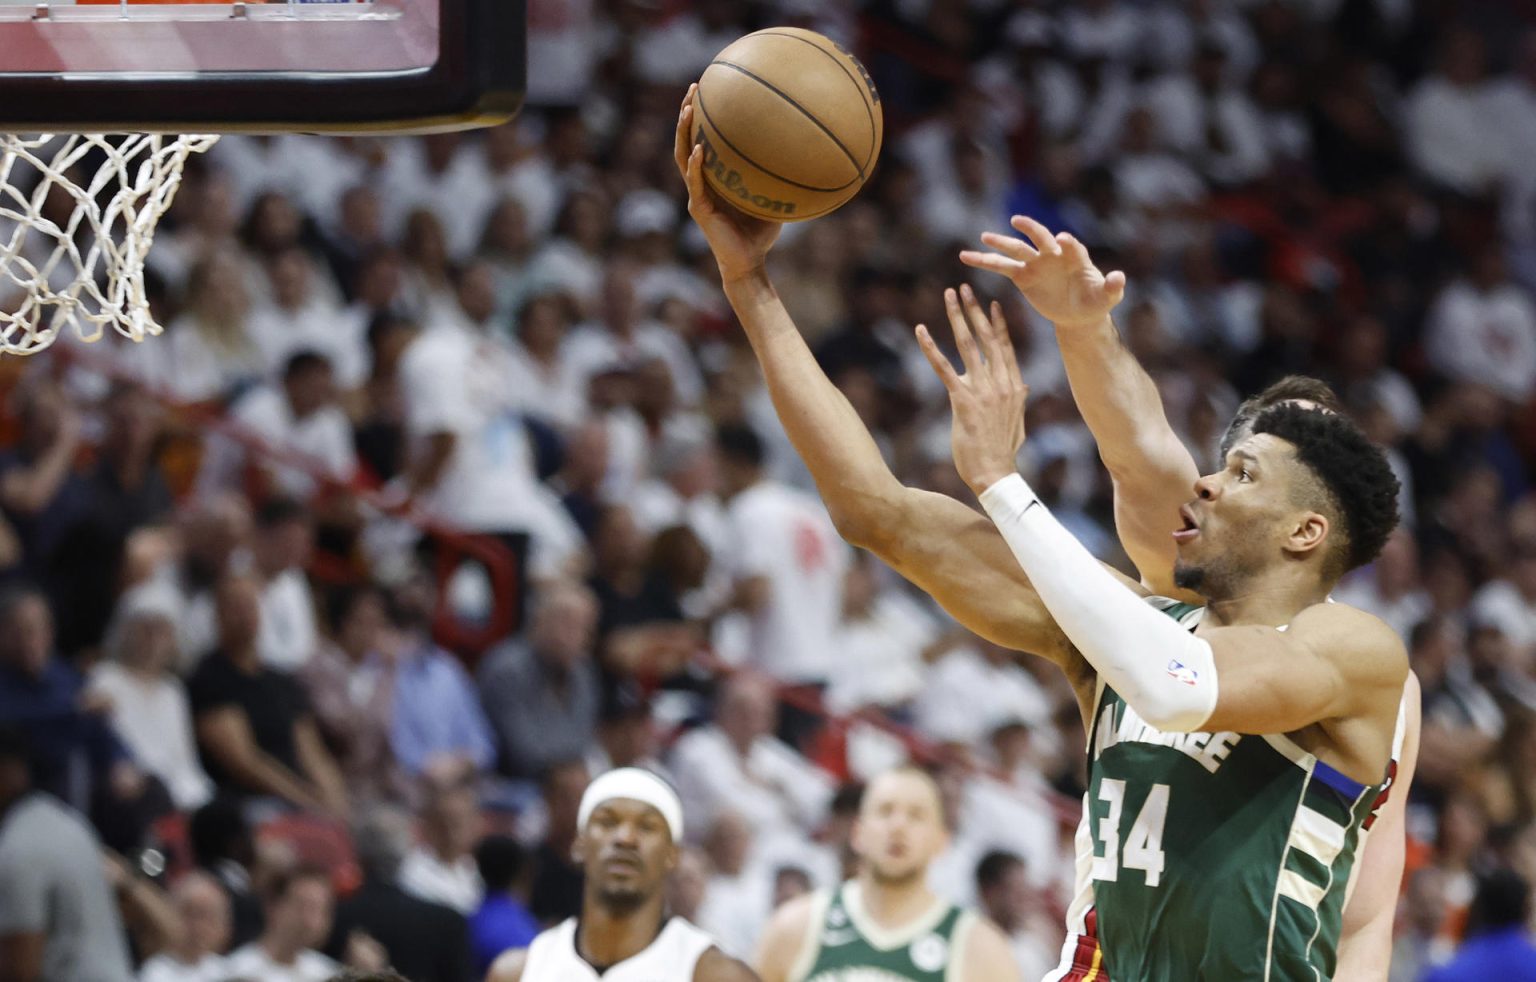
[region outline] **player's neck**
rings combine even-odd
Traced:
[[[903,927],[932,909],[937,899],[926,883],[926,871],[903,882],[876,879],[867,869],[859,875],[860,900],[866,914],[879,926],[892,929]]]
[[[595,968],[604,969],[634,956],[649,946],[659,934],[664,920],[663,898],[659,894],[635,910],[616,913],[589,899],[584,905],[577,931],[576,948],[581,957]]]
[[[1315,582],[1299,583],[1293,578],[1254,579],[1239,585],[1230,594],[1219,599],[1208,599],[1205,623],[1211,626],[1260,625],[1277,627],[1290,623],[1302,610],[1327,600],[1328,588]]]

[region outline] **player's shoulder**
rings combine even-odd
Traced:
[[[984,978],[998,982],[1012,982],[1021,978],[1014,966],[1014,953],[1008,937],[993,921],[973,911],[966,910],[961,917],[970,924],[963,934],[962,947],[956,952],[963,967],[962,976],[969,978]]]
[[[1374,680],[1390,685],[1400,692],[1407,683],[1410,669],[1409,657],[1405,643],[1393,628],[1376,615],[1349,605],[1329,601],[1312,605],[1299,613],[1286,628],[1293,636],[1307,644],[1312,650],[1345,669],[1349,675],[1359,681]]]
[[[727,954],[718,947],[711,947],[702,954],[695,965],[693,977],[694,982],[760,982],[759,976],[744,962]]]
[[[516,949],[505,952],[494,961],[486,976],[486,982],[520,982],[528,959],[528,949]]]

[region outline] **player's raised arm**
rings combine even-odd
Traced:
[[[1199,479],[1197,500],[1187,506],[1180,558],[1185,576],[1213,601],[1209,622],[1218,625],[1195,636],[1124,587],[1052,516],[1014,468],[1025,435],[1022,410],[1027,396],[1005,326],[992,321],[967,297],[965,319],[955,325],[966,371],[958,375],[920,327],[919,344],[951,396],[953,456],[961,476],[978,496],[1058,624],[1092,666],[1146,721],[1161,730],[1285,733],[1316,723],[1354,717],[1393,720],[1408,668],[1403,644],[1387,626],[1366,613],[1322,602],[1341,573],[1374,557],[1395,523],[1396,482],[1383,456],[1344,418],[1287,406],[1271,410],[1256,421],[1254,436],[1234,450],[1227,471]],[[1241,610],[1240,626],[1220,626]],[[1390,746],[1375,747],[1384,765]]]
[[[762,369],[772,401],[789,437],[811,473],[839,533],[850,542],[871,551],[932,596],[970,630],[1004,646],[1041,655],[1062,666],[1076,683],[1084,681],[1084,667],[1053,623],[994,527],[981,515],[948,497],[902,486],[891,471],[857,413],[821,369],[779,299],[766,271],[766,257],[778,234],[778,225],[750,218],[720,202],[704,185],[701,151],[690,143],[692,88],[677,120],[675,155],[689,191],[689,213],[701,227],[717,260],[726,296],[741,321]]]
[[[1042,316],[1052,321],[1076,404],[1095,439],[1113,481],[1115,523],[1122,544],[1146,584],[1159,595],[1181,596],[1171,577],[1176,550],[1169,532],[1178,527],[1178,512],[1198,474],[1196,462],[1168,422],[1155,383],[1123,343],[1110,314],[1124,294],[1125,278],[1121,272],[1102,273],[1092,262],[1084,245],[1066,232],[1054,234],[1030,217],[1014,216],[1011,225],[1029,240],[987,231],[980,238],[993,251],[965,250],[959,256],[965,264],[1007,277]]]

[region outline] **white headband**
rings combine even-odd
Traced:
[[[591,816],[597,807],[608,801],[621,798],[637,801],[651,806],[659,812],[667,824],[674,843],[682,842],[683,828],[682,804],[678,796],[665,781],[649,771],[632,767],[614,769],[602,775],[590,784],[583,795],[578,812],[578,830],[585,830]]]

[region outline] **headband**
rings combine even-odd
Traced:
[[[578,829],[584,830],[597,807],[608,801],[621,798],[637,801],[651,806],[660,813],[668,826],[674,843],[681,843],[683,833],[683,820],[681,800],[669,784],[651,772],[639,768],[627,767],[613,770],[601,775],[588,786],[581,800],[578,815]]]

